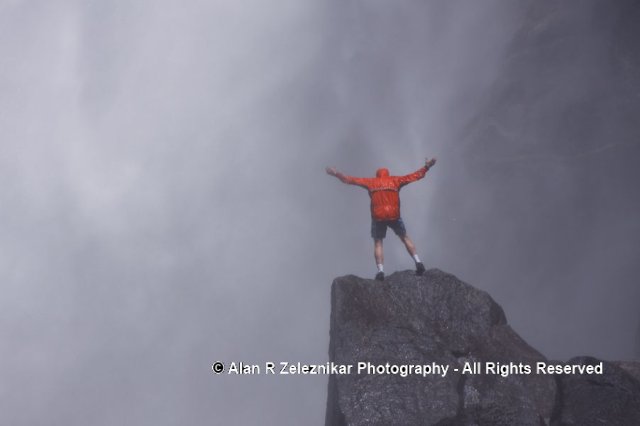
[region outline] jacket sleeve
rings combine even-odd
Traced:
[[[418,180],[423,178],[428,170],[427,166],[423,166],[423,167],[412,173],[407,175],[401,176],[397,178],[397,181],[400,187],[402,187],[410,183]]]
[[[368,181],[371,179],[365,178],[361,178],[349,176],[339,172],[338,171],[335,175],[339,180],[346,184],[355,185],[368,189],[369,188]]]

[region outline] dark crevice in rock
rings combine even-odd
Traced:
[[[562,380],[560,375],[553,375],[556,385],[556,393],[555,400],[550,421],[550,425],[560,425],[560,421],[563,408],[563,396],[564,392]]]
[[[464,418],[465,412],[464,413],[465,407],[464,389],[467,378],[465,374],[460,374],[460,376],[457,384],[456,389],[458,396],[458,406],[456,418],[456,421],[461,424]]]
[[[446,418],[434,424],[434,426],[460,426],[465,425],[465,418],[464,393],[464,389],[467,378],[465,374],[461,374],[456,385],[456,391],[458,399],[457,405],[456,416]]]

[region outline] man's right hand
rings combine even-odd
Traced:
[[[427,158],[425,162],[425,167],[428,169],[432,167],[436,162],[436,158],[429,159]]]
[[[334,167],[326,167],[326,173],[333,176],[336,176],[337,172],[336,168]]]

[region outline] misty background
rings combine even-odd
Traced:
[[[356,176],[372,176],[383,165],[397,175],[412,172],[434,155],[439,161],[424,179],[402,190],[403,218],[426,266],[440,268],[490,293],[503,306],[510,324],[526,341],[553,360],[586,354],[612,360],[640,358],[639,272],[640,196],[638,186],[640,88],[639,9],[638,1],[386,1],[265,2],[79,1],[3,0],[0,4],[0,414],[3,425],[322,424],[324,417],[327,377],[214,376],[209,367],[215,361],[322,363],[327,360],[331,281],[349,273],[371,277],[375,274],[366,190],[346,186],[323,172],[327,165]],[[414,267],[400,242],[391,233],[385,241],[385,272]]]

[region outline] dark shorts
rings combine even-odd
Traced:
[[[378,221],[372,220],[371,227],[371,235],[373,239],[385,239],[387,227],[389,227],[395,232],[398,237],[404,237],[406,234],[406,229],[401,217],[395,220]]]

